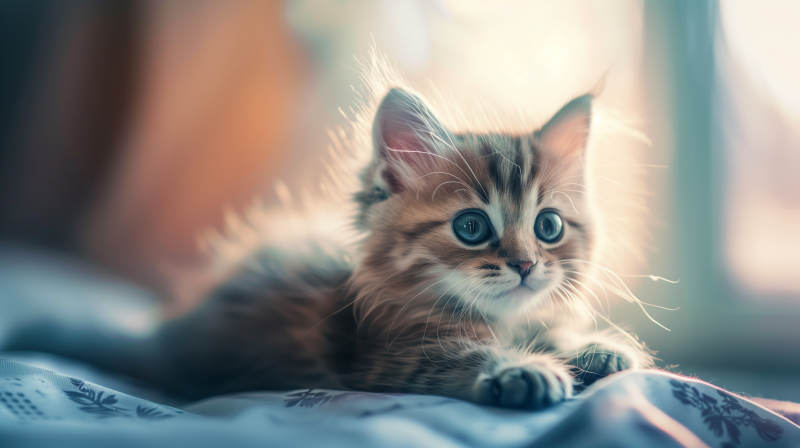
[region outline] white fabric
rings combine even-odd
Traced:
[[[607,378],[570,400],[541,412],[506,411],[435,396],[375,394],[316,390],[310,391],[245,393],[209,399],[178,408],[160,405],[64,375],[6,360],[0,360],[0,446],[121,447],[227,446],[360,447],[609,447],[800,447],[800,428],[782,417],[740,397],[728,393],[706,383],[658,371],[627,372]]]

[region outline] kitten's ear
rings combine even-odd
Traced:
[[[545,125],[536,134],[537,139],[543,147],[569,158],[580,158],[586,146],[589,135],[592,116],[592,106],[593,94],[588,94],[572,100],[566,105]]]
[[[375,153],[375,164],[391,193],[399,193],[408,189],[410,182],[429,171],[435,164],[437,157],[437,148],[441,148],[448,139],[446,130],[419,98],[401,89],[393,88],[386,95],[379,106],[375,117],[372,130]]]

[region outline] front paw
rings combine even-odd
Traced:
[[[567,370],[563,367],[554,363],[542,362],[533,362],[525,365],[505,367],[489,374],[482,374],[478,379],[473,389],[474,401],[480,404],[505,408],[524,409],[541,409],[565,400],[572,395],[572,378]]]
[[[607,345],[602,343],[589,344],[574,357],[570,363],[577,369],[576,378],[580,381],[583,388],[607,376],[620,371],[638,367],[639,361],[632,348],[627,347]]]

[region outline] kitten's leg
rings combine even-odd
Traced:
[[[402,355],[386,353],[378,354],[371,364],[373,370],[366,375],[374,379],[370,388],[381,390],[391,390],[399,392],[442,395],[463,399],[481,404],[507,408],[530,409],[540,409],[562,401],[572,395],[573,381],[567,365],[557,358],[548,354],[533,354],[480,343],[437,344],[436,350],[427,349],[424,353],[406,353]],[[361,387],[370,382],[361,381]]]
[[[623,370],[651,367],[653,362],[651,355],[647,353],[643,347],[634,347],[632,343],[617,337],[605,334],[594,334],[583,339],[581,343],[573,343],[572,348],[562,347],[564,354],[570,359],[569,364],[575,367],[576,371],[575,375],[577,380],[581,382],[581,389],[607,376]]]

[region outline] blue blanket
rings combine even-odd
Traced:
[[[743,398],[703,382],[659,371],[624,372],[600,381],[576,397],[542,412],[521,412],[488,408],[453,399],[431,396],[380,394],[319,390],[244,393],[214,398],[176,408],[137,398],[82,379],[7,360],[0,360],[0,446],[7,447],[95,447],[255,446],[338,447],[594,447],[800,447],[800,427],[780,415]]]

